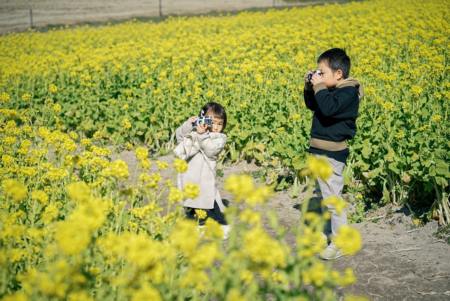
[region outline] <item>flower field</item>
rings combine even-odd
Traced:
[[[444,224],[450,223],[448,194],[450,141],[448,116],[450,89],[448,60],[449,24],[446,15],[450,8],[449,1],[389,1],[381,0],[261,12],[244,12],[232,16],[181,18],[171,18],[159,23],[129,22],[112,26],[70,28],[0,36],[0,148],[1,152],[0,187],[0,296],[6,299],[133,300],[264,300],[268,295],[278,300],[335,300],[334,288],[351,284],[356,280],[351,270],[340,273],[315,258],[325,242],[319,237],[324,217],[304,213],[296,230],[297,242],[295,248],[284,241],[285,233],[273,214],[262,215],[251,209],[263,205],[270,197],[272,187],[257,187],[248,176],[234,176],[226,179],[226,188],[249,209],[241,211],[231,206],[227,213],[236,229],[225,246],[221,240],[220,227],[210,221],[203,235],[197,232],[195,224],[181,219],[180,200],[198,193],[196,186],[181,192],[171,182],[162,179],[160,171],[167,168],[183,173],[185,162],[175,161],[171,166],[149,158],[174,147],[174,129],[211,99],[224,104],[229,118],[227,129],[228,142],[223,159],[232,162],[252,159],[265,168],[268,182],[283,186],[275,180],[282,174],[305,182],[312,192],[312,180],[323,163],[305,160],[312,115],[302,103],[303,73],[314,68],[317,55],[331,47],[344,47],[352,59],[351,74],[364,84],[366,96],[361,104],[357,136],[350,143],[351,155],[347,172],[348,185],[362,198],[429,208],[430,215]],[[128,166],[121,160],[111,161],[111,150],[124,148],[133,149],[139,161],[139,182],[130,186]],[[351,254],[360,248],[360,235],[349,226],[335,240]],[[268,219],[276,237],[266,234],[261,219]],[[301,170],[313,176],[303,179]]]

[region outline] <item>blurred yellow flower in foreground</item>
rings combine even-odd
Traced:
[[[185,185],[183,193],[184,193],[185,198],[191,199],[195,199],[200,193],[200,189],[198,185],[190,183],[189,183]]]
[[[347,225],[344,225],[339,228],[337,236],[334,238],[334,242],[338,248],[339,248],[346,254],[353,255],[357,253],[361,249],[362,245],[362,241],[361,234],[355,229]]]
[[[104,176],[108,176],[118,178],[127,179],[129,176],[129,171],[127,163],[124,161],[119,159],[110,163],[108,167],[102,171],[102,175]]]
[[[175,168],[178,173],[183,173],[187,171],[188,167],[188,165],[186,161],[178,158],[176,158],[173,164]]]
[[[22,200],[26,198],[27,194],[27,187],[18,181],[13,179],[7,179],[2,182],[2,186],[4,193],[10,197],[15,201],[17,202]]]
[[[319,178],[323,180],[327,180],[331,175],[333,171],[331,166],[326,157],[320,156],[314,156],[310,155],[307,159],[307,168],[300,173],[303,175],[310,175],[314,178]]]
[[[66,188],[68,194],[70,198],[76,202],[85,202],[89,198],[91,194],[91,190],[88,185],[84,182],[79,181],[81,182],[75,182],[67,185]]]
[[[248,175],[232,175],[226,179],[225,183],[224,188],[231,193],[232,193],[236,201],[241,201],[247,198],[254,190],[254,185],[252,177]]]
[[[179,202],[183,200],[183,192],[177,188],[175,187],[170,187],[169,195],[168,198],[169,202],[174,203],[175,203]]]
[[[206,218],[207,216],[207,214],[205,210],[199,209],[195,209],[195,214],[197,217],[197,218],[201,220]]]
[[[341,198],[336,196],[330,196],[323,200],[322,201],[322,206],[331,206],[335,208],[337,213],[337,214],[341,214],[343,210],[347,207],[348,204]]]

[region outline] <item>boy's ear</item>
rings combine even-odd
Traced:
[[[337,78],[337,80],[343,79],[344,77],[343,75],[343,71],[341,69],[337,69],[335,72],[335,74]]]

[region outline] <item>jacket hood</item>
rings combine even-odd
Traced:
[[[353,78],[348,78],[343,80],[336,85],[336,88],[341,88],[351,86],[357,88],[358,90],[359,99],[362,99],[364,95],[363,87],[362,86],[359,82],[359,81]]]

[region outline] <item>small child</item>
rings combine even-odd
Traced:
[[[194,199],[186,199],[183,204],[188,219],[196,219],[195,214],[195,209],[201,209],[205,211],[208,217],[218,222],[222,227],[224,234],[224,239],[226,239],[230,230],[230,226],[226,222],[223,212],[225,208],[216,184],[216,163],[218,156],[223,149],[225,145],[227,138],[223,131],[226,127],[227,117],[225,110],[219,103],[211,102],[205,105],[201,110],[199,116],[194,116],[185,121],[176,131],[177,146],[174,151],[175,155],[188,162],[188,169],[185,173],[178,175],[178,188],[183,189],[186,184],[190,183],[197,184],[200,188],[200,193],[198,197]],[[198,220],[201,228],[204,225],[206,218]]]
[[[326,51],[319,56],[317,70],[313,72],[309,71],[305,76],[304,100],[307,107],[314,112],[312,124],[309,152],[316,156],[325,156],[333,169],[332,175],[325,181],[318,179],[318,185],[323,199],[333,195],[341,198],[344,183],[343,172],[349,153],[347,141],[355,136],[356,130],[356,119],[358,115],[359,102],[363,95],[361,84],[355,79],[349,78],[350,64],[350,59],[343,49],[334,48]],[[345,211],[338,214],[333,206],[326,206],[331,214],[331,218],[325,230],[325,235],[334,237],[341,226],[347,224],[347,216]],[[345,255],[331,242],[319,256],[323,259],[329,260],[338,258]]]

